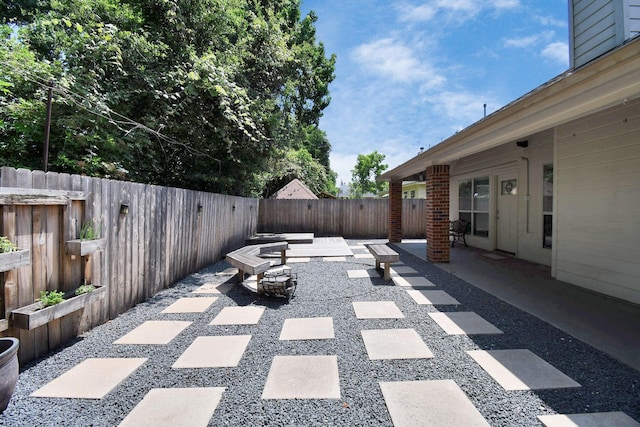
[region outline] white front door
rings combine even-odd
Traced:
[[[496,216],[497,224],[496,249],[511,253],[516,254],[517,250],[517,239],[518,199],[518,182],[516,173],[504,174],[498,176],[498,198]]]

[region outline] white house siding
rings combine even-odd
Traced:
[[[555,276],[561,280],[636,303],[640,303],[640,101],[636,100],[625,106],[619,106],[606,111],[559,127],[557,137],[555,172],[555,197],[556,201],[554,247],[556,253]]]
[[[640,32],[640,0],[628,0],[628,6],[627,10],[628,16],[627,15],[628,29],[628,33],[626,34],[626,38],[631,38],[637,36]]]
[[[553,163],[553,132],[549,130],[521,139],[528,140],[528,148],[521,148],[516,145],[516,141],[464,158],[452,163],[450,171],[450,218],[458,219],[458,184],[461,180],[489,176],[490,180],[490,224],[489,237],[485,238],[471,235],[467,236],[467,242],[472,246],[488,250],[496,250],[496,203],[499,192],[497,179],[501,173],[513,171],[517,174],[518,184],[518,196],[517,257],[550,266],[552,259],[552,251],[542,247],[543,237],[543,218],[542,209],[543,165]],[[527,232],[527,180],[529,180],[529,197],[528,210],[529,232]],[[529,174],[527,177],[527,162],[522,157],[528,159]]]

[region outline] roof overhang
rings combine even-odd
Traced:
[[[378,181],[396,181],[412,179],[424,172],[427,167],[436,164],[447,164],[455,160],[543,131],[615,105],[621,104],[640,96],[640,37],[636,37],[625,44],[577,69],[568,71],[544,84],[470,126],[450,137],[437,145],[378,177]]]

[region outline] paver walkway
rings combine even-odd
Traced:
[[[192,291],[192,295],[180,298],[161,311],[167,320],[147,321],[124,332],[112,345],[167,346],[179,339],[181,333],[192,325],[192,321],[172,320],[171,315],[188,313],[196,322],[199,316],[205,316],[211,327],[239,328],[222,335],[213,328],[210,335],[200,336],[186,346],[169,369],[233,369],[241,362],[252,339],[253,329],[261,322],[268,321],[269,310],[259,306],[216,307],[216,302],[231,285],[225,284],[206,284]],[[378,385],[394,426],[433,426],[485,426],[489,424],[462,389],[451,379],[417,381],[404,379],[397,381],[379,381]],[[372,362],[383,364],[406,359],[430,359],[440,357],[430,348],[429,339],[404,323],[407,317],[394,301],[354,295],[352,315],[360,330],[362,350]],[[291,400],[295,402],[317,399],[341,399],[343,394],[338,355],[328,354],[274,354],[271,360],[264,361],[268,371],[261,395],[262,400]],[[233,382],[213,387],[151,389],[123,419],[122,426],[205,426],[216,421],[216,408]],[[472,350],[458,356],[472,359],[486,371],[490,378],[506,390],[567,389],[581,387],[577,382],[528,349]],[[32,393],[30,397],[101,399],[149,361],[145,358],[89,358]],[[396,286],[398,298],[410,296],[417,306],[465,306],[442,289],[437,285],[408,266],[394,266],[393,282],[384,286]],[[272,331],[272,339],[301,344],[309,340],[333,342],[343,339],[339,331],[334,330],[334,319],[330,317],[287,318]],[[428,312],[430,319],[449,335],[498,335],[504,332],[476,313],[462,310],[452,312]],[[539,420],[547,426],[565,426],[578,419],[577,425],[606,425],[640,426],[637,422],[622,412],[570,415],[540,415]],[[352,280],[382,281],[375,269],[345,270],[344,275]],[[323,252],[314,261],[329,263],[343,263],[356,259],[360,262],[374,262],[363,258],[343,257],[344,245],[340,245],[337,259]],[[393,327],[379,328],[379,322],[384,322]],[[365,247],[356,245],[348,249],[359,251]],[[310,253],[321,252],[305,248]]]

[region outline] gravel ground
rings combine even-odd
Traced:
[[[0,417],[1,426],[116,426],[152,388],[183,387],[228,387],[209,425],[330,426],[392,426],[378,382],[386,381],[453,379],[492,426],[539,426],[536,416],[541,414],[622,411],[640,421],[640,373],[536,318],[401,250],[401,260],[461,302],[461,306],[438,306],[439,311],[474,311],[503,331],[503,335],[466,337],[446,335],[426,313],[438,311],[432,306],[418,306],[402,288],[388,285],[383,279],[347,279],[347,270],[372,268],[373,260],[351,259],[347,262],[323,262],[316,257],[309,263],[291,264],[300,284],[291,303],[279,299],[261,298],[237,285],[203,314],[160,314],[162,310],[180,297],[199,297],[188,293],[206,283],[221,282],[231,276],[220,273],[229,266],[222,261],[188,277],[112,321],[93,329],[68,346],[23,367],[10,405]],[[273,355],[337,355],[342,397],[338,400],[260,400]],[[538,391],[505,391],[464,352],[479,349],[529,349],[581,384],[582,388]],[[89,357],[145,357],[150,359],[102,400],[30,398],[29,394]],[[172,370],[171,365],[198,335],[252,334],[252,338],[238,368]],[[385,329],[390,328],[414,328],[434,354],[433,359],[369,361],[359,332],[364,329]],[[147,320],[188,320],[194,323],[166,346],[137,345],[111,345],[114,341]],[[280,330],[286,317],[333,317],[336,340],[278,341]],[[213,326],[207,325],[223,307],[251,305],[267,307],[259,324],[250,326]],[[351,302],[393,300],[405,315],[404,319],[356,320]]]

